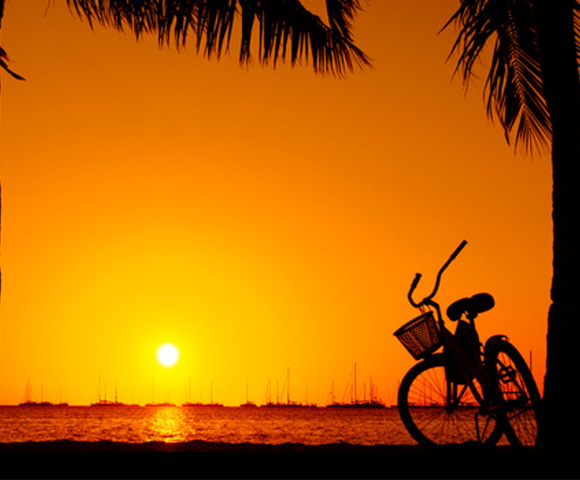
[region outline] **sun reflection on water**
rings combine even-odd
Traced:
[[[178,407],[151,407],[151,414],[145,430],[147,441],[181,442],[186,441],[187,437],[195,433],[192,425],[187,423],[182,409]]]

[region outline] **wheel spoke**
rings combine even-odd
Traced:
[[[401,385],[399,395],[399,409],[403,422],[413,437],[421,444],[434,446],[496,442],[502,432],[492,416],[482,414],[480,406],[473,392],[476,386],[472,385],[454,384],[449,386],[450,390],[455,392],[451,402],[447,403],[448,389],[442,355],[434,355],[429,359],[417,365],[406,375]]]
[[[540,398],[538,390],[532,375],[527,365],[515,347],[505,340],[501,340],[489,347],[490,352],[486,352],[486,363],[491,376],[495,379],[505,402],[504,410],[506,419],[506,435],[512,445],[534,446],[537,439],[537,412],[539,408]]]

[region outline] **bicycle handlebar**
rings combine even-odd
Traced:
[[[408,298],[411,305],[417,308],[424,305],[428,302],[434,297],[438,290],[442,274],[449,265],[457,256],[460,253],[467,243],[464,239],[441,268],[438,273],[436,279],[435,285],[431,294],[424,298],[421,302],[417,303],[412,299],[412,295],[419,282],[421,278],[421,274],[417,273],[412,283],[408,294]]]
[[[457,248],[451,255],[445,266],[446,266],[452,261],[456,258],[456,257],[468,243],[466,240],[463,240]]]

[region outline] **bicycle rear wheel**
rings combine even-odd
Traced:
[[[485,350],[485,364],[490,376],[497,384],[506,403],[505,410],[507,419],[505,431],[508,440],[512,446],[534,446],[537,440],[538,432],[538,424],[537,420],[541,399],[536,383],[524,359],[515,347],[505,339],[490,341]]]
[[[493,415],[485,414],[471,389],[480,390],[475,380],[471,385],[454,384],[446,379],[443,354],[436,354],[415,365],[405,376],[399,388],[398,397],[398,407],[401,419],[408,431],[419,444],[429,447],[464,445],[495,445],[502,434],[502,428]]]

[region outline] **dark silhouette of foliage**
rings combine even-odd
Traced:
[[[369,65],[369,59],[354,43],[351,33],[352,19],[360,7],[359,0],[326,0],[329,26],[309,11],[297,0],[126,0],[67,0],[68,5],[80,16],[91,24],[98,23],[120,30],[133,32],[138,38],[147,33],[156,33],[160,45],[174,43],[179,49],[191,41],[205,57],[219,57],[229,49],[235,20],[240,19],[240,42],[239,59],[246,64],[251,58],[254,30],[258,29],[257,54],[260,62],[277,64],[278,60],[289,60],[293,66],[302,59],[310,61],[317,73],[328,73],[340,76],[358,66]]]
[[[474,1],[462,1],[459,8],[446,25],[454,23],[459,27],[459,33],[452,50],[459,55],[457,68],[462,74],[464,81],[468,82],[479,59],[488,43],[492,43],[491,62],[485,85],[487,100],[487,111],[490,116],[498,118],[505,131],[507,141],[522,144],[528,149],[544,148],[549,145],[551,138],[551,126],[550,115],[544,98],[537,31],[531,1],[478,0]]]
[[[21,80],[24,78],[19,75],[11,70],[8,66],[8,56],[5,50],[0,46],[0,69],[2,69],[9,73],[13,77],[17,79]],[[1,28],[4,11],[4,0],[0,0],[0,28]]]

